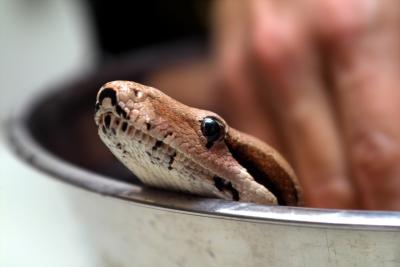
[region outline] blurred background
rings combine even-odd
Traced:
[[[218,112],[232,126],[266,140],[288,158],[300,178],[310,206],[335,208],[400,209],[398,186],[400,174],[397,162],[391,156],[399,157],[397,140],[392,147],[388,128],[399,138],[397,97],[397,65],[398,45],[399,10],[396,1],[378,2],[371,6],[361,1],[291,2],[286,6],[274,1],[215,1],[224,5],[214,5],[213,38],[216,63],[213,69],[209,61],[210,13],[211,0],[134,1],[56,0],[0,0],[0,266],[100,266],[74,206],[64,194],[66,186],[24,163],[12,153],[7,141],[7,131],[10,115],[35,96],[46,101],[29,119],[29,128],[40,145],[72,164],[132,183],[132,176],[99,141],[93,119],[93,106],[97,89],[105,82],[117,79],[133,80],[157,87],[186,104]],[[337,97],[334,92],[356,92],[358,88],[360,95],[352,94]],[[353,22],[359,20],[362,31],[354,31]],[[243,3],[253,3],[249,10],[242,7]],[[386,94],[378,90],[379,86],[388,90]],[[299,9],[297,3],[306,5],[306,9]],[[325,25],[310,25],[314,20]],[[267,4],[262,10],[256,3]],[[52,98],[40,98],[45,93]],[[309,21],[309,13],[316,17]],[[382,66],[390,71],[380,71]],[[304,37],[300,30],[304,26]]]
[[[114,59],[150,46],[155,47],[167,43],[192,40],[205,44],[207,40],[207,18],[208,1],[111,1],[29,0],[0,0],[0,80],[1,84],[0,111],[0,171],[0,266],[98,266],[84,234],[80,228],[78,220],[63,193],[62,185],[28,166],[15,157],[7,146],[5,135],[6,121],[12,111],[33,95],[39,95],[41,91],[69,80],[73,77],[84,75]]]

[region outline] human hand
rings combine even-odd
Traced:
[[[287,157],[294,167],[304,188],[307,206],[334,208],[400,209],[400,90],[398,86],[400,82],[400,2],[393,0],[384,1],[374,0],[287,0],[283,1],[267,0],[254,0],[242,1],[221,0],[214,2],[214,39],[217,77],[223,86],[224,103],[229,107],[234,125],[247,132],[254,134],[275,146]]]

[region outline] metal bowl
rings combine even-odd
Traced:
[[[174,74],[158,75],[165,71],[190,69],[205,58],[199,49],[183,45],[152,49],[111,63],[82,78],[30,98],[29,102],[21,106],[11,120],[8,128],[11,143],[18,155],[27,163],[72,186],[65,186],[66,190],[80,215],[102,262],[109,266],[400,266],[400,212],[358,211],[318,209],[258,205],[202,198],[154,189],[144,186],[120,164],[112,156],[99,141],[92,116],[96,90],[105,82],[116,79],[133,80],[148,84],[155,84],[162,88],[175,84],[182,86],[181,79],[190,84],[193,79],[208,80],[207,75],[178,75],[170,82]]]

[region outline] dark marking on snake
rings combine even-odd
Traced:
[[[127,122],[123,122],[122,126],[121,127],[122,131],[124,131],[125,132],[127,128],[128,125]]]
[[[101,92],[98,99],[100,104],[102,103],[105,98],[110,98],[111,100],[112,105],[115,106],[117,103],[117,99],[115,90],[110,88],[106,88],[101,91]]]
[[[213,178],[215,187],[220,191],[224,191],[223,190],[225,186],[225,180],[217,176],[214,176]]]
[[[106,115],[104,118],[104,123],[106,128],[109,128],[110,126],[111,120],[111,116],[110,115]]]
[[[169,131],[164,135],[164,139],[169,136],[170,136],[174,134],[170,131]]]
[[[147,122],[146,123],[146,128],[148,131],[152,128],[152,124]]]
[[[155,165],[158,165],[160,161],[160,158],[158,157],[153,156],[150,152],[146,151],[146,153],[150,158],[150,162]]]
[[[238,191],[233,187],[231,182],[227,181],[224,179],[220,177],[216,176],[213,177],[215,187],[220,191],[228,191],[231,193],[232,197],[233,200],[238,201],[240,199]]]
[[[115,128],[111,128],[111,131],[113,135],[116,135],[116,132]]]
[[[173,169],[172,165],[174,161],[177,154],[175,151],[170,157],[168,164],[168,170],[172,170]]]
[[[116,107],[116,112],[120,117],[127,118],[127,114],[125,110],[123,110],[118,104]]]
[[[163,142],[159,140],[158,139],[152,148],[153,151],[158,149],[158,148],[162,146]]]
[[[103,133],[106,134],[107,132],[107,131],[104,125],[103,124],[102,128],[101,128]]]
[[[119,149],[123,148],[122,147],[121,143],[117,143],[116,147]]]

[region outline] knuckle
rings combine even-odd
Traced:
[[[352,146],[352,162],[355,175],[362,179],[368,179],[369,182],[380,182],[381,179],[390,173],[396,168],[398,160],[400,159],[400,152],[398,144],[395,139],[386,133],[373,131],[369,131],[359,134],[355,139]]]
[[[283,65],[290,56],[291,55],[298,53],[299,46],[294,45],[296,37],[294,32],[289,29],[283,30],[272,27],[275,25],[255,25],[250,34],[250,38],[249,43],[251,53],[255,60],[259,63],[265,66],[270,66],[274,67]]]

